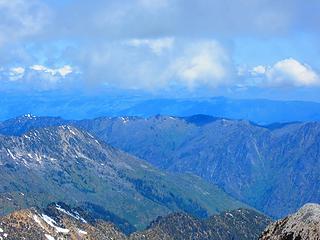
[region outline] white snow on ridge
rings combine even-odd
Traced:
[[[121,117],[122,122],[125,123],[129,122],[129,118],[127,117]]]
[[[11,149],[7,149],[7,150],[9,154],[13,160],[16,160],[16,158],[10,150]]]
[[[83,230],[79,229],[78,228],[78,233],[82,235],[87,235],[87,232]]]
[[[234,216],[230,213],[225,213],[228,215],[232,217]]]
[[[44,214],[42,214],[42,218],[46,223],[54,228],[55,228],[55,229],[58,233],[62,233],[66,234],[70,232],[70,230],[68,229],[61,228],[55,225],[56,224],[57,224],[55,220],[54,220],[48,216]]]
[[[44,229],[44,227],[41,222],[38,216],[36,215],[33,216],[34,221],[40,225],[40,227]]]
[[[48,234],[45,234],[45,236],[47,239],[48,240],[55,240],[55,238]]]
[[[73,212],[76,214],[71,213],[68,211],[62,208],[60,205],[56,204],[56,208],[57,210],[62,212],[74,218],[83,222],[83,223],[87,223],[87,221],[81,217],[79,213],[77,212]]]

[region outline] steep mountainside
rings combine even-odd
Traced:
[[[142,158],[161,168],[177,172],[192,172],[218,185],[234,196],[275,217],[281,217],[301,207],[305,202],[320,202],[320,122],[281,124],[262,127],[247,121],[212,118],[199,115],[188,118],[178,118],[158,116],[146,119],[142,118],[101,118],[93,120],[81,121],[78,125],[111,144]]]
[[[72,124],[89,132],[93,135],[118,148],[144,159],[160,168],[176,172],[191,172],[217,185],[235,197],[274,217],[281,217],[296,210],[304,204],[310,202],[320,202],[320,122],[315,122],[276,124],[261,126],[242,120],[233,120],[200,115],[184,118],[157,116],[148,118],[130,117],[108,118],[99,118],[91,120],[75,121],[67,121],[68,124]],[[50,120],[46,118],[34,118],[28,121],[27,130],[40,126],[45,122],[50,125],[56,125],[60,123],[61,119]],[[0,131],[10,129],[11,123],[7,121],[2,123]]]
[[[261,234],[260,240],[316,240],[320,239],[320,204],[307,204],[302,207],[299,211],[283,219],[275,222],[269,225],[265,231]]]
[[[175,213],[165,217],[160,217],[149,226],[148,229],[140,233],[136,233],[131,236],[132,239],[137,240],[168,240],[172,239],[179,240],[183,240],[187,239],[194,240],[207,240],[211,239],[218,240],[225,240],[229,239],[238,240],[253,240],[257,239],[266,226],[271,222],[269,218],[252,210],[242,209],[226,212],[216,215],[215,215],[206,220],[202,220],[202,221],[183,213]]]
[[[3,202],[0,206],[0,213],[5,214],[13,210],[33,206],[44,206],[51,202],[63,201],[70,204],[85,205],[90,206],[95,213],[104,215],[104,210],[109,211],[132,224],[136,227],[141,229],[158,216],[167,214],[173,211],[184,211],[198,217],[206,217],[216,212],[240,207],[244,205],[236,201],[215,186],[205,182],[199,178],[189,174],[185,175],[177,175],[161,171],[141,160],[105,144],[88,133],[69,126],[59,126],[33,130],[20,136],[0,136],[0,198]]]

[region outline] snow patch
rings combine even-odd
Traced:
[[[83,230],[79,229],[78,228],[78,233],[82,235],[87,235],[87,232]]]
[[[32,119],[36,117],[36,116],[33,115],[29,113],[30,114],[25,114],[24,117],[28,119]]]
[[[28,135],[24,135],[25,138],[29,140],[31,139]]]
[[[129,122],[129,118],[127,117],[121,117],[121,119],[124,124],[128,122]]]
[[[55,238],[48,234],[45,234],[46,239],[49,240],[55,240]]]
[[[76,135],[76,134],[68,125],[68,130],[69,130],[71,134]]]
[[[75,211],[74,213],[70,213],[70,212],[62,208],[60,205],[56,204],[56,208],[57,210],[62,212],[74,218],[83,222],[83,223],[87,223],[87,221],[81,217],[79,213]]]
[[[42,214],[42,218],[46,223],[54,228],[55,228],[55,229],[58,233],[62,233],[66,234],[69,233],[70,230],[68,229],[61,228],[55,225],[56,224],[57,224],[55,220],[44,214]]]
[[[12,159],[15,160],[16,158],[10,150],[11,149],[7,149],[8,152]]]
[[[36,223],[40,225],[41,228],[45,229],[40,220],[38,216],[36,215],[34,215],[33,218]]]

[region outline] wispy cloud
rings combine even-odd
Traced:
[[[166,38],[150,39],[132,39],[126,42],[129,46],[138,47],[142,47],[146,46],[146,47],[150,48],[151,51],[158,55],[161,55],[163,52],[164,51],[173,47],[174,43],[174,38],[172,37],[164,37]]]
[[[5,44],[23,40],[29,37],[34,36],[41,33],[45,26],[45,25],[49,23],[51,14],[49,8],[44,4],[40,1],[36,0],[0,0],[0,14],[1,18],[0,25],[0,46]]]

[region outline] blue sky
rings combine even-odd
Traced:
[[[320,2],[316,0],[305,1],[293,0],[236,0],[197,0],[193,1],[173,0],[110,0],[106,1],[98,0],[60,0],[0,0],[0,71],[1,91],[28,91],[36,92],[56,90],[75,93],[81,90],[114,89],[133,90],[161,96],[218,96],[222,95],[245,98],[263,97],[277,99],[292,99],[320,101],[320,50],[319,43]]]

